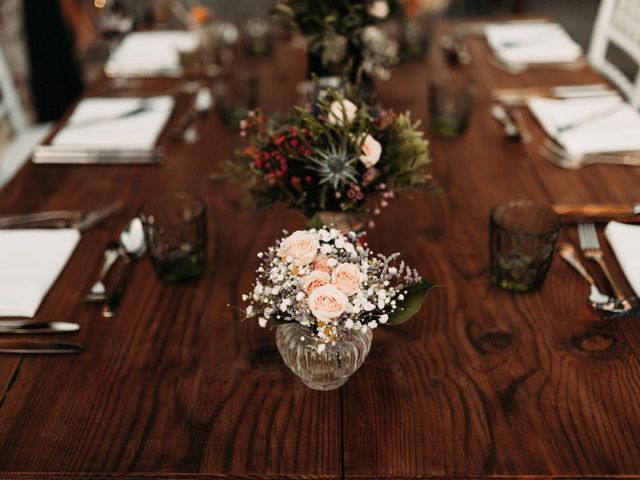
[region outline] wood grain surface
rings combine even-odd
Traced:
[[[394,69],[391,81],[377,85],[382,104],[400,110],[409,109],[428,126],[426,85],[431,77],[445,75],[464,77],[475,84],[475,107],[469,130],[458,139],[442,140],[429,133],[435,175],[445,191],[441,195],[413,194],[390,205],[367,236],[373,249],[386,253],[400,251],[406,261],[446,286],[434,292],[420,314],[405,325],[376,330],[372,350],[363,367],[337,392],[317,392],[304,387],[279,359],[273,332],[246,321],[226,304],[241,304],[240,295],[249,288],[257,263],[255,253],[271,244],[283,230],[303,227],[301,216],[280,208],[257,216],[243,202],[236,184],[209,179],[240,143],[236,132],[225,129],[214,114],[206,118],[200,141],[188,146],[162,139],[168,158],[163,166],[26,166],[0,193],[0,213],[88,208],[123,199],[125,210],[84,234],[68,265],[40,308],[37,319],[77,321],[82,330],[65,338],[83,343],[87,352],[69,357],[0,356],[0,478],[331,478],[640,477],[640,325],[637,319],[604,320],[586,306],[587,284],[556,258],[540,292],[515,296],[490,285],[488,270],[488,212],[494,204],[517,197],[557,203],[638,201],[639,171],[627,167],[595,166],[579,171],[564,171],[544,160],[536,150],[542,135],[533,118],[524,115],[536,138],[527,146],[505,140],[489,112],[491,88],[586,83],[602,80],[593,71],[530,71],[514,77],[487,64],[484,40],[468,38],[474,62],[468,67],[450,69],[436,48],[427,59]],[[147,200],[174,189],[194,192],[206,200],[209,237],[206,275],[193,283],[170,285],[160,282],[147,258],[135,263],[131,282],[118,317],[104,320],[95,306],[78,303],[97,273],[102,250]],[[296,84],[305,76],[304,54],[281,41],[273,58],[240,63],[260,78],[260,103],[270,113],[297,101]],[[154,80],[141,85],[149,92],[172,88],[172,81]],[[90,95],[110,90],[107,79],[92,87]],[[616,277],[623,279],[609,249],[604,251]],[[566,226],[561,236],[575,243],[575,229]],[[174,119],[186,109],[188,98],[181,97]]]

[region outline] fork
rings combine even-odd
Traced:
[[[602,164],[619,165],[640,166],[640,152],[636,151],[622,152],[608,152],[594,153],[579,155],[572,155],[548,138],[545,138],[539,149],[539,153],[548,160],[560,167],[570,170],[576,170],[588,165],[598,163]]]
[[[630,302],[626,300],[620,288],[611,275],[604,261],[603,254],[597,235],[595,225],[591,222],[578,224],[578,234],[580,246],[584,256],[598,264],[605,275],[615,295],[616,299],[620,300],[624,310],[629,310],[631,307]]]

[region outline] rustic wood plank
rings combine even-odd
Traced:
[[[163,141],[167,149],[165,166],[99,167],[26,166],[9,186],[0,193],[0,211],[70,208],[104,204],[117,198],[125,200],[125,212],[84,234],[74,256],[42,306],[38,318],[78,321],[83,329],[71,338],[84,344],[87,352],[75,357],[46,358],[24,357],[20,374],[0,411],[0,469],[10,476],[147,477],[231,476],[238,478],[336,478],[340,476],[340,392],[324,394],[306,389],[284,366],[277,351],[273,332],[261,330],[256,323],[240,323],[241,315],[226,304],[241,304],[240,294],[249,288],[257,260],[255,253],[272,243],[284,227],[301,227],[302,217],[280,210],[258,217],[243,207],[237,185],[210,181],[209,175],[230,158],[239,141],[237,133],[224,128],[213,114],[202,127],[203,140],[190,146]],[[188,190],[205,199],[209,232],[207,272],[198,282],[170,286],[160,282],[147,259],[137,262],[119,316],[104,320],[95,306],[78,304],[84,289],[94,279],[103,247],[135,215],[144,201],[171,190]],[[288,51],[249,66],[261,74],[263,104],[268,111],[286,107],[296,101],[295,85],[303,75],[304,59],[300,51]],[[170,82],[145,82],[143,88],[159,91],[171,86]],[[279,71],[296,55],[302,59],[287,70],[286,84]],[[103,81],[93,91],[104,91],[109,86]],[[178,111],[184,111],[187,99],[182,98]]]
[[[476,106],[470,130],[457,140],[442,140],[430,135],[437,174],[446,192],[442,200],[419,196],[396,203],[379,222],[382,227],[369,233],[370,243],[385,252],[399,251],[429,277],[439,279],[446,288],[435,292],[419,316],[403,326],[377,331],[370,356],[362,369],[345,385],[345,478],[392,478],[516,476],[567,477],[635,475],[640,471],[640,409],[634,400],[640,392],[637,320],[630,319],[606,323],[584,303],[587,291],[580,278],[557,258],[541,291],[527,295],[513,295],[491,286],[488,273],[488,212],[495,203],[521,197],[550,202],[624,201],[637,200],[638,173],[598,167],[577,172],[563,172],[538,156],[534,142],[528,148],[502,139],[499,126],[488,113],[490,87],[586,83],[600,78],[591,72],[529,72],[515,77],[496,70],[485,62],[486,48],[482,39],[470,39],[474,64],[448,73],[466,77],[476,85]],[[392,85],[381,85],[381,99],[411,104],[426,116],[425,84],[429,76],[442,75],[447,67],[436,50],[420,75],[395,75]],[[564,238],[575,241],[575,232],[565,227]]]

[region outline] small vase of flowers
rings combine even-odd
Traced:
[[[319,390],[330,390],[340,387],[363,363],[370,349],[373,330],[380,326],[401,324],[415,315],[420,309],[427,294],[434,284],[421,278],[418,272],[399,260],[399,253],[387,256],[371,252],[360,236],[353,232],[344,235],[334,229],[322,228],[298,231],[279,240],[266,251],[258,254],[262,262],[257,271],[257,278],[250,293],[243,295],[246,306],[246,317],[257,317],[260,327],[277,326],[276,342],[284,362],[308,387]]]
[[[238,152],[237,158],[229,163],[229,167],[247,189],[253,203],[261,207],[269,207],[278,202],[300,211],[310,220],[310,225],[318,227],[323,224],[339,226],[337,220],[329,224],[326,218],[351,217],[343,231],[352,230],[359,224],[366,226],[366,218],[372,214],[379,214],[399,192],[414,189],[434,189],[435,185],[425,168],[430,162],[427,142],[418,128],[420,123],[411,121],[409,113],[401,114],[375,107],[357,106],[334,90],[328,90],[325,97],[305,107],[294,107],[286,114],[267,119],[258,111],[253,111],[241,124],[241,135],[248,139],[248,145]]]

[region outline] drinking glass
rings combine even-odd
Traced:
[[[527,200],[517,200],[501,204],[493,208],[490,214],[490,237],[491,279],[493,283],[508,291],[516,293],[527,293],[538,289],[542,284],[552,261],[556,242],[559,234],[561,223],[558,216],[549,205],[537,204]]]
[[[207,234],[205,208],[204,204],[195,196],[185,193],[172,193],[148,202],[143,206],[139,215],[143,225],[148,249],[152,262],[159,276],[167,282],[178,282],[196,278],[204,272],[206,255],[206,240]]]
[[[472,89],[471,85],[461,80],[446,78],[432,81],[429,86],[429,92],[431,123],[433,131],[440,136],[447,138],[453,138],[463,133],[466,129],[468,125],[471,112],[472,100]]]

